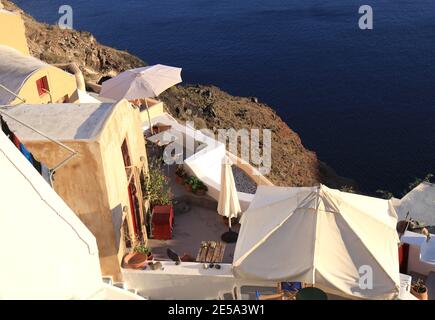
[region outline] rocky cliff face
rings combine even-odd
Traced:
[[[267,177],[277,185],[290,186],[312,186],[321,182],[331,187],[354,186],[351,180],[340,177],[329,167],[318,159],[315,153],[304,148],[300,138],[270,107],[251,98],[232,96],[213,86],[190,85],[173,87],[161,96],[171,114],[181,121],[193,120],[197,127],[213,129],[222,128],[233,128],[237,130],[245,128],[272,129],[272,171]],[[98,43],[91,33],[72,30],[62,30],[57,27],[37,22],[29,15],[25,13],[10,1],[2,1],[6,9],[20,11],[23,15],[26,27],[26,34],[32,55],[48,63],[58,63],[75,62],[82,70],[87,81],[97,83],[101,80],[115,75],[121,71],[145,65],[143,61],[127,52],[108,47]]]
[[[159,97],[165,102],[170,113],[180,121],[193,121],[196,128],[206,128],[212,130],[233,128],[237,130],[244,129],[270,129],[272,133],[272,169],[268,177],[274,184],[282,186],[312,186],[321,182],[331,187],[339,188],[345,186],[355,186],[351,180],[340,177],[328,166],[319,160],[314,152],[307,150],[303,145],[299,136],[276,114],[274,110],[265,104],[261,103],[255,98],[232,96],[214,86],[191,85],[173,87]]]
[[[112,77],[121,71],[145,65],[143,61],[125,51],[122,51],[99,44],[91,33],[73,30],[62,30],[56,26],[38,22],[10,1],[3,0],[4,7],[9,10],[21,12],[25,24],[27,40],[30,51],[32,55],[50,64],[71,62],[75,62],[83,71],[87,81],[98,83],[102,77]]]

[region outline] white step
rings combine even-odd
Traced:
[[[126,289],[130,292],[136,294],[138,294],[138,290],[136,289]]]
[[[103,276],[102,279],[104,283],[111,285],[113,284],[113,277],[111,276]]]

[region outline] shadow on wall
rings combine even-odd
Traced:
[[[115,238],[115,247],[117,252],[119,252],[119,250],[121,243],[121,235],[122,221],[123,213],[122,206],[123,205],[119,204],[118,205],[110,211],[112,211],[112,221],[114,230]]]

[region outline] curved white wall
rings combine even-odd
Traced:
[[[97,245],[95,238],[79,219],[0,130],[0,251],[2,257],[0,267],[0,299],[86,299],[92,295],[101,288],[102,284]]]
[[[172,129],[183,135],[185,141],[194,141],[203,143],[205,147],[195,153],[194,146],[186,142],[186,146],[187,157],[184,162],[184,167],[189,174],[198,177],[208,188],[208,195],[218,201],[219,199],[222,160],[227,154],[224,144],[204,134],[200,131],[190,127],[178,123],[176,119],[166,113],[153,119],[153,124],[159,124],[170,125]],[[241,192],[238,192],[238,195],[242,211],[246,210],[253,198],[253,195]],[[147,126],[145,122],[143,129],[146,130]]]

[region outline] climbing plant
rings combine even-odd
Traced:
[[[168,205],[172,203],[172,193],[168,177],[164,175],[164,171],[162,167],[162,158],[153,158],[149,163],[149,169],[148,176],[145,177],[144,182],[143,190],[145,190],[144,196],[145,200],[149,200],[152,207],[158,205]]]

